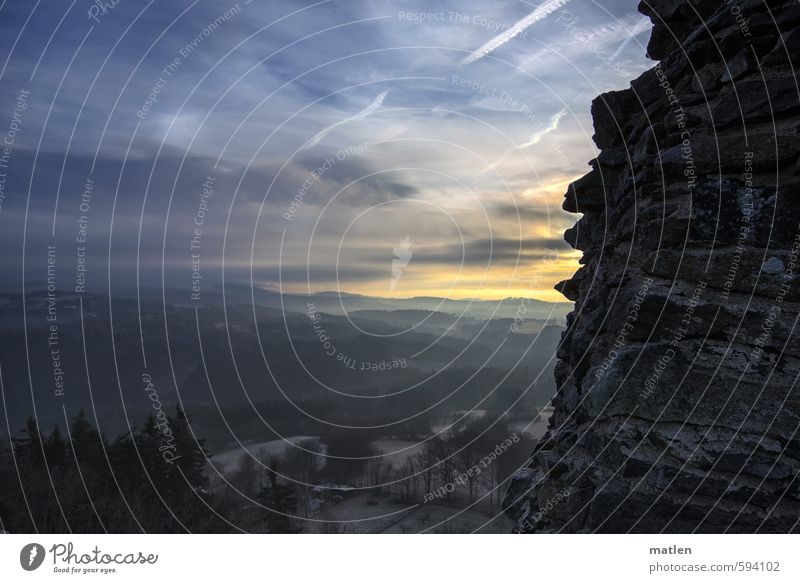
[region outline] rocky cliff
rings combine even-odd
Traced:
[[[530,467],[516,474],[506,497],[507,512],[525,532],[797,532],[800,507],[800,354],[798,336],[800,221],[800,93],[795,69],[800,63],[800,4],[795,0],[649,0],[638,7],[655,25],[646,51],[658,64],[622,90],[601,95],[591,104],[599,156],[590,162],[592,171],[569,186],[563,208],[584,215],[564,238],[583,253],[580,270],[556,288],[576,303],[559,349],[556,373],[558,387],[550,429],[533,454]]]

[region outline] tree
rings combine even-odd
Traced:
[[[230,528],[217,519],[218,502],[210,493],[201,491],[206,480],[204,468],[205,453],[202,439],[195,440],[188,430],[189,417],[178,411],[174,420],[169,420],[177,434],[173,440],[178,455],[185,457],[180,467],[167,461],[163,454],[166,434],[152,415],[140,430],[132,428],[108,446],[101,434],[93,428],[81,410],[71,421],[68,440],[64,438],[61,427],[56,427],[48,434],[42,434],[35,419],[29,418],[20,438],[15,437],[10,448],[0,454],[0,528],[10,532],[73,533],[120,532],[181,532],[224,532]]]
[[[248,497],[257,493],[260,482],[260,474],[255,461],[251,455],[243,454],[239,460],[236,468],[231,474],[228,480],[235,490]]]
[[[417,472],[421,475],[424,491],[423,495],[432,493],[436,486],[436,465],[439,460],[433,447],[427,442],[423,448],[412,457],[416,466]]]
[[[418,473],[415,460],[417,456],[408,455],[402,469],[399,473],[401,478],[400,487],[404,500],[418,500],[419,496],[419,486],[422,476]]]
[[[259,500],[267,508],[264,512],[264,523],[269,533],[295,533],[301,530],[296,526],[294,517],[297,510],[297,498],[293,488],[289,485],[283,484],[279,479],[278,473],[279,461],[274,457],[270,459],[266,469],[267,481],[262,487],[259,496]]]
[[[282,465],[285,475],[296,482],[295,487],[300,503],[304,510],[304,515],[312,495],[311,490],[319,474],[323,459],[323,450],[318,440],[314,439],[303,443],[302,448],[290,446],[283,457]]]
[[[58,426],[55,426],[50,435],[46,438],[44,447],[45,451],[45,457],[47,460],[49,468],[63,466],[65,459],[65,455],[67,446],[65,441]]]
[[[43,440],[37,424],[33,417],[29,417],[26,423],[26,427],[22,432],[25,437],[16,438],[12,438],[12,442],[17,460],[19,465],[34,468],[38,468],[43,466],[44,462],[44,449]]]
[[[456,451],[455,445],[452,440],[437,435],[426,444],[426,449],[430,449],[430,457],[436,460],[436,464],[432,468],[437,472],[441,479],[442,485],[446,486],[451,483],[454,478],[454,472],[456,465],[455,453]],[[452,491],[446,491],[445,498],[449,501],[452,497]]]
[[[81,464],[85,464],[90,467],[95,464],[99,464],[105,461],[104,446],[106,445],[103,441],[98,431],[95,430],[87,419],[82,408],[77,415],[73,418],[69,433],[70,437],[70,443],[74,456]]]

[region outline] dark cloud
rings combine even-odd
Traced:
[[[561,238],[554,239],[540,238],[516,239],[497,238],[493,239],[478,239],[466,242],[463,246],[456,244],[425,246],[413,246],[413,259],[415,263],[448,265],[459,265],[462,261],[466,265],[474,266],[485,265],[512,265],[518,263],[526,264],[537,260],[552,259],[552,253],[566,251],[570,249],[567,243]]]
[[[519,218],[521,222],[530,223],[534,222],[538,223],[542,223],[554,218],[560,217],[562,213],[560,207],[554,208],[549,208],[535,207],[524,204],[497,204],[486,207],[486,211],[493,216],[505,218],[515,219]]]

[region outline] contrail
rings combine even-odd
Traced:
[[[355,115],[327,127],[315,135],[307,145],[302,149],[307,149],[315,146],[324,138],[338,127],[353,121],[357,121],[366,117],[378,110],[381,106],[389,91],[384,91],[377,96],[370,105]]]
[[[570,0],[547,0],[536,8],[532,13],[520,20],[507,30],[499,34],[485,43],[462,60],[460,64],[468,64],[477,60],[495,50],[528,28],[535,23],[543,19],[556,10],[564,6]]]
[[[553,41],[545,48],[539,50],[522,60],[520,67],[530,73],[542,74],[562,65],[567,61],[576,61],[594,53],[599,55],[602,50],[618,41],[624,41],[609,60],[613,61],[620,54],[626,43],[640,34],[650,29],[652,25],[649,19],[637,17],[630,18],[626,17],[614,22],[604,24],[587,29],[578,35],[573,32],[568,32]]]
[[[611,55],[610,59],[613,63],[617,58],[627,46],[630,42],[639,32],[633,31],[637,34],[632,34],[627,36],[612,55]]]
[[[391,141],[398,136],[404,133],[407,127],[404,126],[393,126],[385,132],[374,142],[376,145]]]
[[[550,125],[544,129],[537,132],[532,135],[531,139],[528,143],[520,145],[519,148],[525,148],[539,143],[544,136],[557,129],[561,119],[567,115],[567,111],[563,109],[551,117]]]
[[[483,174],[495,168],[504,162],[507,157],[513,152],[522,150],[537,144],[548,134],[557,129],[561,119],[567,115],[567,111],[563,109],[551,117],[550,125],[545,128],[534,133],[529,141],[506,150],[503,154],[500,159],[481,170],[480,174]]]

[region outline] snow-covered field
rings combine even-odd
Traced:
[[[377,497],[365,493],[344,501],[339,504],[324,511],[314,518],[318,520],[338,521],[334,524],[312,521],[305,522],[303,526],[309,532],[374,533],[406,534],[427,532],[450,533],[509,533],[513,525],[511,521],[504,516],[493,518],[484,511],[471,510],[461,511],[455,508],[433,504],[423,504],[415,505],[401,502],[391,497]]]
[[[494,533],[508,534],[513,527],[513,522],[503,515],[494,517],[498,510],[491,517],[485,512],[473,510],[460,511],[456,508],[430,504],[419,506],[400,521],[381,532],[395,534],[430,533],[469,533],[478,532],[483,534]]]
[[[284,439],[248,444],[243,448],[239,447],[231,450],[213,455],[209,462],[215,466],[221,473],[228,473],[236,469],[241,459],[246,455],[245,450],[258,460],[265,460],[272,456],[279,456],[286,452],[293,445],[302,445],[312,442],[319,438],[312,436],[295,436]]]

